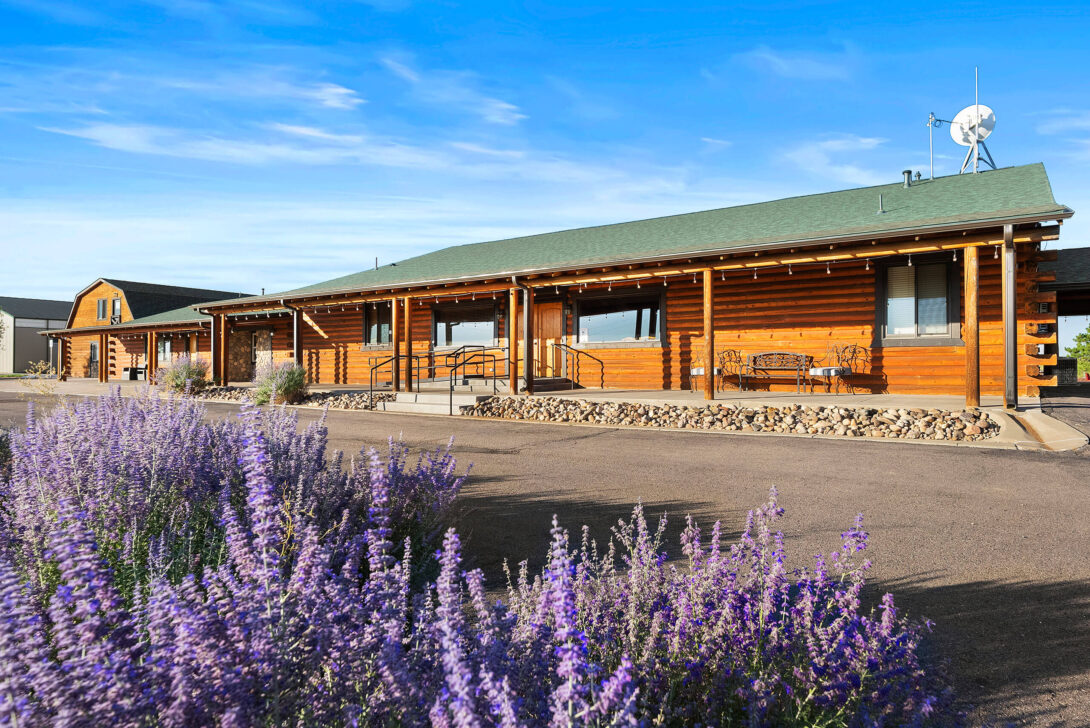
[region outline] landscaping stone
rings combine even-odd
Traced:
[[[299,404],[303,406],[322,407],[345,410],[371,410],[371,400],[368,392],[345,392],[317,392],[308,394]],[[197,396],[202,399],[214,401],[223,401],[240,403],[249,400],[253,388],[241,387],[208,387],[200,392]],[[374,397],[374,402],[389,401],[395,399],[395,394],[388,392],[375,392]]]
[[[799,405],[747,407],[723,404],[711,404],[703,406],[654,405],[625,402],[601,402],[550,397],[527,397],[497,396],[460,409],[463,415],[487,418],[601,424],[623,426],[832,435],[843,437],[867,437],[946,441],[978,441],[995,437],[1000,431],[999,422],[980,410],[954,411],[834,407]]]

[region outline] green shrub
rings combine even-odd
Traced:
[[[209,384],[209,365],[207,361],[183,355],[175,359],[165,367],[159,369],[155,375],[156,382],[170,390],[178,393],[199,391]]]
[[[255,373],[253,399],[256,404],[297,404],[307,396],[306,372],[304,368],[293,363],[286,362],[278,365],[269,365],[262,367]]]

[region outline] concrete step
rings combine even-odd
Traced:
[[[395,401],[401,404],[419,403],[424,404],[448,404],[452,398],[455,405],[470,405],[489,398],[491,394],[484,394],[460,392],[456,391],[452,397],[449,391],[425,391],[416,392],[401,392],[397,393]]]
[[[437,403],[401,402],[393,401],[382,403],[379,407],[382,411],[411,413],[422,414],[437,414],[446,415],[450,414],[448,403],[445,402],[441,404]],[[454,415],[460,414],[459,403],[454,403]]]

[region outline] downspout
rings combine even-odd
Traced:
[[[280,299],[279,302],[281,306],[292,311],[292,330],[293,352],[293,359],[297,367],[302,365],[302,358],[300,344],[300,317],[298,309],[286,303],[285,299]]]
[[[517,276],[512,275],[511,280],[513,285],[523,291],[523,343],[524,347],[523,362],[525,390],[528,395],[532,395],[534,387],[534,375],[533,368],[534,360],[533,343],[532,320],[533,292],[530,287],[518,281]]]

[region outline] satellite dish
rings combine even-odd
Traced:
[[[976,104],[965,108],[956,115],[950,124],[950,133],[953,141],[962,146],[971,147],[987,138],[995,128],[995,116],[993,110],[985,105]]]

